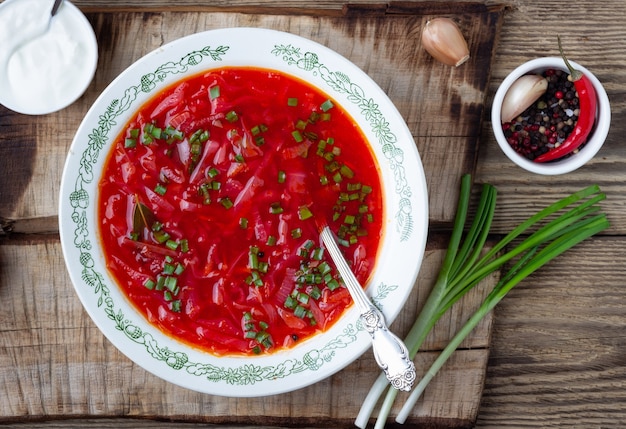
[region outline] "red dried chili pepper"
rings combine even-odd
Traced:
[[[579,115],[575,127],[565,140],[557,147],[535,158],[534,161],[540,163],[554,160],[562,157],[572,152],[585,142],[593,128],[595,122],[597,101],[596,92],[590,79],[579,70],[574,69],[567,59],[562,49],[560,37],[558,39],[559,50],[569,71],[579,98]]]

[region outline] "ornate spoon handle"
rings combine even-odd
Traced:
[[[383,314],[372,304],[349,267],[338,246],[332,231],[326,225],[321,232],[321,239],[334,262],[360,312],[364,324],[372,339],[373,352],[378,365],[382,368],[391,384],[396,389],[406,391],[410,390],[416,378],[416,373],[414,364],[410,358],[407,348],[403,341],[391,332],[386,325]]]

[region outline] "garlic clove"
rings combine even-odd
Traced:
[[[513,83],[504,96],[501,108],[501,123],[510,122],[530,106],[546,92],[548,85],[547,79],[539,75],[532,74],[522,76]]]
[[[457,67],[465,62],[470,58],[468,45],[458,26],[452,19],[441,17],[428,20],[422,31],[422,45],[427,52],[437,60],[447,65]]]

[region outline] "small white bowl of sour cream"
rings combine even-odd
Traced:
[[[0,6],[0,103],[9,109],[22,114],[41,115],[61,110],[74,102],[85,92],[92,80],[96,70],[98,55],[97,41],[92,26],[79,9],[67,0],[63,1],[55,15],[51,20],[52,0],[5,0]]]

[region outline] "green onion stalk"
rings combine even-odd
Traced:
[[[428,384],[459,345],[510,290],[521,281],[553,259],[582,241],[607,228],[609,223],[597,204],[606,198],[597,185],[592,185],[558,201],[540,211],[520,224],[489,250],[484,250],[495,212],[497,192],[492,185],[484,184],[472,223],[466,228],[472,184],[470,175],[463,175],[458,204],[449,245],[433,289],[405,339],[411,358],[414,358],[427,335],[445,312],[483,279],[504,267],[499,280],[476,311],[450,341],[413,390],[396,418],[397,423],[404,423]],[[357,427],[364,428],[383,393],[387,392],[381,405],[375,429],[383,428],[399,391],[389,387],[385,375],[381,374],[373,384],[355,421]],[[517,239],[511,250],[505,251],[506,247]]]

